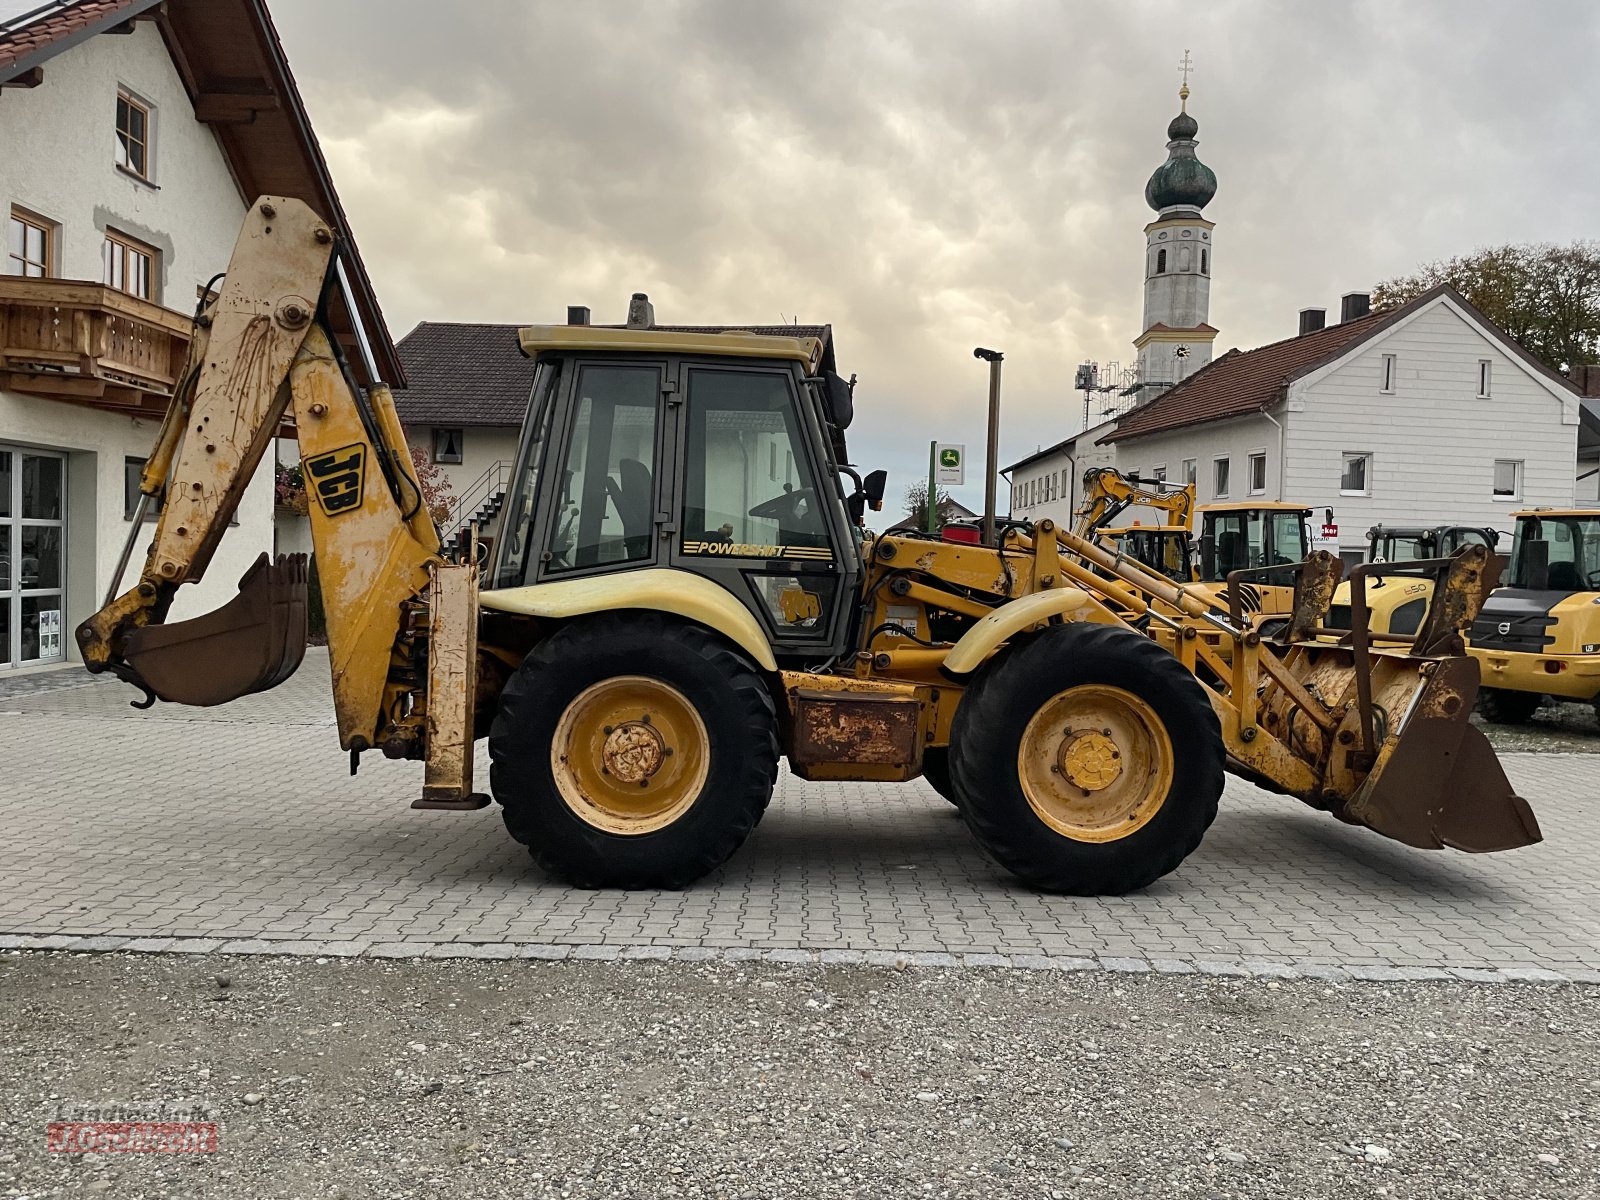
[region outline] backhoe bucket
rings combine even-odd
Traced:
[[[1433,661],[1402,725],[1384,734],[1375,765],[1340,815],[1410,846],[1427,849],[1449,848],[1472,852],[1491,852],[1518,848],[1543,840],[1529,802],[1516,795],[1491,745],[1481,731],[1467,722],[1478,687],[1477,662],[1469,657]]]
[[[305,554],[278,556],[275,563],[263,552],[240,580],[238,596],[214,612],[177,624],[144,626],[128,633],[124,657],[139,677],[161,700],[196,706],[214,706],[277,686],[292,675],[303,659],[306,646],[307,614],[307,560]]]

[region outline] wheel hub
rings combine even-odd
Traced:
[[[1121,754],[1112,738],[1098,730],[1068,731],[1062,741],[1058,755],[1058,766],[1067,780],[1075,786],[1090,792],[1100,791],[1111,785],[1122,772]]]
[[[660,770],[666,756],[666,745],[661,735],[650,723],[647,715],[644,721],[631,721],[613,728],[606,736],[602,754],[605,770],[625,783],[636,784],[645,782]]]

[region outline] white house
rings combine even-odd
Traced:
[[[262,0],[0,0],[0,212],[9,230],[0,279],[0,671],[76,658],[72,629],[102,604],[129,531],[138,476],[185,360],[196,303],[209,280],[226,266],[246,205],[259,193],[303,198],[349,237],[348,227]],[[193,615],[226,601],[254,556],[273,547],[271,463],[252,482],[202,584],[181,591],[173,616]],[[348,242],[352,288],[382,373],[397,385],[404,382],[365,271]],[[353,324],[341,305],[332,314],[337,334],[349,344]],[[149,539],[140,535],[124,587],[129,585]]]
[[[1122,420],[1099,440],[1116,447],[1122,470],[1195,481],[1200,503],[1256,497],[1334,510],[1340,554],[1355,559],[1365,548],[1365,532],[1374,523],[1465,524],[1510,531],[1512,511],[1527,505],[1572,503],[1581,414],[1579,389],[1538,362],[1448,286],[1439,286],[1392,312],[1369,313],[1365,294],[1345,296],[1340,324],[1325,327],[1321,309],[1303,312],[1300,335],[1247,352],[1231,351]]]

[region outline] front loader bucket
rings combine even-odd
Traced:
[[[294,673],[305,654],[307,621],[307,562],[305,554],[279,556],[274,562],[263,552],[239,581],[239,594],[220,609],[197,618],[169,625],[146,625],[127,634],[124,658],[140,679],[162,700],[196,706],[214,706],[277,686]]]
[[[1467,721],[1477,689],[1477,663],[1471,658],[1435,661],[1403,725],[1385,735],[1375,765],[1340,815],[1415,848],[1490,852],[1512,849],[1539,842],[1543,837],[1529,803],[1514,791],[1491,745],[1481,731]]]

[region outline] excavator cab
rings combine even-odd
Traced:
[[[815,340],[721,332],[629,331],[629,353],[602,353],[618,340],[619,331],[590,325],[531,327],[520,332],[522,350],[538,363],[509,506],[483,603],[516,606],[518,591],[550,584],[666,570],[692,573],[717,586],[752,617],[781,660],[840,654],[852,634],[862,542],[853,510],[860,507],[862,488],[847,495],[838,459],[848,421],[848,390],[832,372],[819,371],[823,347]]]

